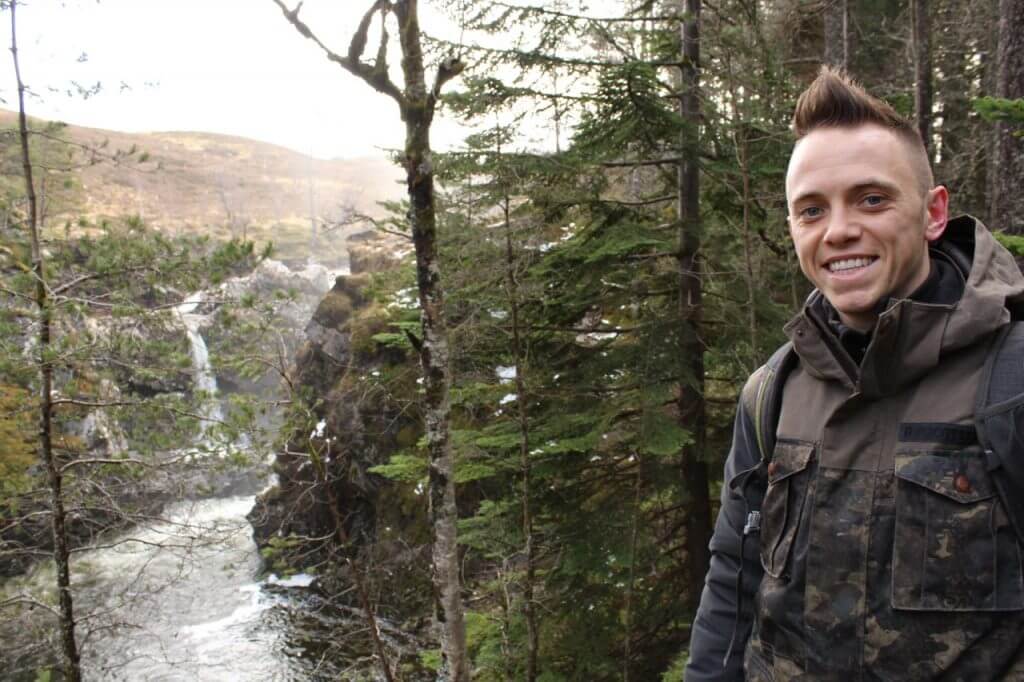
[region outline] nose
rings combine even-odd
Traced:
[[[828,219],[824,240],[830,244],[842,244],[857,240],[861,234],[861,227],[855,215],[843,207],[831,209]]]

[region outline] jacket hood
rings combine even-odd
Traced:
[[[893,393],[921,376],[938,363],[944,355],[980,342],[1010,320],[1008,308],[1024,306],[1024,279],[1013,257],[993,236],[981,222],[968,215],[950,220],[942,237],[931,247],[934,257],[946,256],[964,275],[964,291],[957,302],[946,305],[921,302],[908,299],[890,299],[872,331],[872,338],[860,367],[855,365],[825,321],[821,293],[815,289],[803,309],[785,328],[807,370],[820,378],[840,381],[868,397],[880,397]]]

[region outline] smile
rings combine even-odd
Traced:
[[[830,273],[839,273],[866,267],[872,264],[878,257],[857,257],[837,260],[827,263],[825,267]]]

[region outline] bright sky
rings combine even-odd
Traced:
[[[325,58],[319,48],[296,32],[270,0],[24,0],[17,10],[19,55],[24,82],[39,96],[25,102],[29,115],[86,126],[134,132],[184,130],[224,133],[271,142],[322,158],[381,155],[380,148],[401,148],[405,134],[395,103]],[[331,49],[344,54],[353,30],[370,0],[305,0],[301,16]],[[0,106],[16,110],[16,94],[9,50],[0,51]],[[456,124],[441,117],[434,124],[433,139],[436,149],[454,145],[466,135]],[[101,81],[102,92],[86,99],[65,94],[73,81],[87,87]],[[442,19],[421,8],[423,29],[442,34]],[[0,14],[0,45],[10,46],[9,13]],[[374,54],[376,42],[372,40],[366,54]],[[392,49],[390,62],[398,63],[397,51]]]

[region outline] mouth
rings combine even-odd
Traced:
[[[826,263],[824,267],[830,274],[854,274],[869,266],[879,259],[877,256],[861,256],[859,257],[837,258]]]

